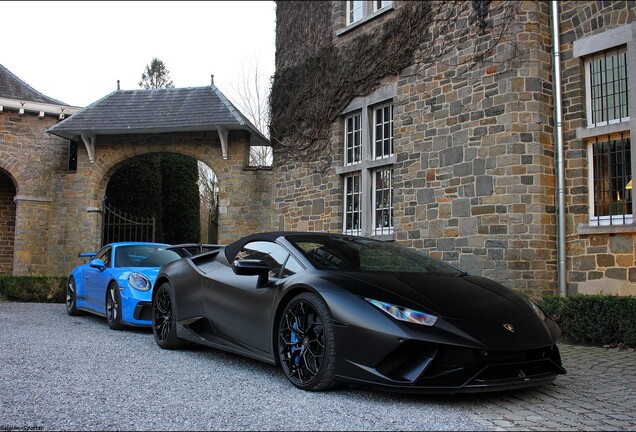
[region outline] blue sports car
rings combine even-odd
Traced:
[[[105,245],[98,253],[82,253],[78,255],[92,260],[87,264],[79,265],[71,272],[67,282],[66,308],[68,315],[75,316],[87,312],[106,317],[108,326],[117,331],[125,326],[152,326],[152,310],[151,306],[152,288],[159,270],[163,265],[182,257],[176,252],[168,249],[170,245],[159,243],[137,242],[117,242]]]

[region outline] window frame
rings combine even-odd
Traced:
[[[394,1],[390,0],[373,0],[373,12],[376,12],[385,8],[392,5]]]
[[[584,71],[586,102],[586,122],[588,128],[607,126],[612,124],[623,123],[630,120],[629,111],[629,85],[628,81],[629,75],[628,71],[627,50],[627,46],[619,46],[603,50],[593,55],[586,57],[584,61]],[[609,58],[614,58],[613,53],[619,58],[619,56],[624,56],[624,82],[620,79],[613,82],[618,82],[619,88],[617,92],[619,103],[613,105],[622,113],[623,105],[627,115],[610,120],[594,121],[595,112],[600,111],[603,115],[607,109],[607,105],[608,96],[601,95],[599,98],[595,97],[595,86],[592,85],[593,79],[592,68],[593,64],[601,59],[607,61],[609,52]],[[598,99],[602,104],[605,103],[606,109],[595,110],[593,102]],[[608,71],[607,66],[600,72],[602,76],[606,76]],[[607,84],[607,78],[597,86],[605,87]],[[625,99],[622,105],[621,94],[624,94]],[[620,74],[620,63],[617,68]]]
[[[395,218],[392,214],[390,218],[393,225],[390,229],[376,230],[374,225],[376,221],[375,207],[378,203],[375,196],[375,171],[381,169],[393,169],[397,159],[393,151],[391,155],[384,155],[380,158],[374,158],[373,151],[374,146],[373,142],[375,125],[374,110],[381,107],[393,106],[391,113],[395,119],[395,98],[397,94],[397,79],[389,83],[385,84],[369,95],[355,98],[344,110],[339,120],[341,136],[339,140],[341,146],[342,165],[336,167],[336,172],[341,178],[342,208],[342,232],[347,235],[371,236],[384,240],[394,240],[395,224]],[[361,161],[354,164],[347,164],[347,120],[358,113],[361,113]],[[359,229],[352,229],[352,217],[348,206],[351,201],[349,190],[349,178],[358,175],[360,180]],[[389,148],[393,149],[393,132],[390,133],[391,141]],[[393,194],[391,191],[391,206],[387,208],[393,211]],[[394,182],[391,178],[390,185],[394,188]],[[393,126],[393,120],[387,123]]]
[[[393,138],[394,132],[393,128],[394,112],[394,105],[392,101],[387,103],[379,104],[371,107],[373,115],[373,123],[371,144],[372,143],[371,153],[374,160],[385,159],[392,156],[394,151],[393,144]],[[382,147],[381,155],[378,157],[378,138],[377,134],[378,126],[382,126],[382,130],[383,134],[381,139]],[[387,139],[385,135],[385,127],[387,124],[389,128],[389,135],[388,139],[389,143],[389,153],[384,153],[384,144]],[[390,110],[388,123],[385,118],[385,111],[386,107]],[[381,111],[383,117],[379,124],[378,119],[378,111]]]
[[[346,0],[346,25],[351,25],[356,23],[362,20],[365,16],[364,10],[365,2],[364,0]],[[355,16],[351,16],[357,11],[359,11],[359,17],[354,20]],[[355,5],[359,5],[356,7]]]
[[[634,213],[633,198],[633,192],[631,199],[625,201],[625,196],[620,200],[615,201],[609,200],[607,205],[611,207],[616,202],[622,201],[632,206],[632,212],[612,215],[610,209],[610,215],[596,215],[596,211],[598,206],[597,197],[598,195],[596,186],[595,171],[596,167],[594,149],[594,145],[600,143],[608,143],[612,141],[623,140],[629,140],[630,154],[630,158],[622,161],[630,166],[630,180],[633,180],[633,170],[631,170],[631,155],[632,151],[631,146],[631,138],[629,132],[608,135],[596,137],[587,141],[588,169],[588,186],[590,193],[588,194],[589,216],[589,224],[592,226],[605,226],[628,225],[634,222],[633,211]],[[608,189],[608,193],[613,192],[613,189]],[[622,177],[628,177],[625,173]]]
[[[382,7],[378,8],[377,0],[346,0],[340,11],[342,27],[336,31],[336,36],[341,36],[387,13],[388,13],[396,8],[394,0],[382,0]],[[360,6],[357,8],[353,8],[353,10],[360,11],[360,17],[351,17],[352,10],[352,6],[356,4]]]
[[[343,179],[344,183],[343,188],[344,197],[343,216],[343,233],[346,234],[359,236],[362,232],[363,206],[362,173],[361,171],[355,171],[346,174]],[[358,191],[353,190],[352,193],[349,193],[349,182],[357,180]],[[357,209],[352,206],[351,210],[349,210],[350,199],[355,196],[357,197]],[[355,217],[357,215],[357,228],[353,228]],[[348,222],[351,221],[351,228],[348,228]]]
[[[363,157],[362,152],[362,112],[357,112],[347,115],[345,119],[345,165],[349,166],[357,164],[361,162]],[[354,127],[353,131],[349,129],[349,124],[352,120]],[[351,149],[352,161],[349,157],[349,150]],[[355,124],[356,120],[358,122],[357,129]],[[356,156],[356,150],[358,150],[357,157]],[[357,137],[357,143],[355,142]]]
[[[636,208],[632,205],[632,215],[619,216],[619,220],[608,216],[611,225],[602,218],[600,220],[595,213],[594,200],[597,193],[594,189],[594,172],[592,147],[590,143],[615,134],[623,134],[630,139],[631,162],[632,174],[636,165],[636,154],[631,147],[631,137],[636,136],[636,121],[623,116],[620,120],[591,124],[591,94],[589,72],[589,60],[602,56],[607,51],[626,49],[627,113],[636,106],[636,72],[636,23],[630,23],[581,38],[573,41],[572,58],[581,60],[581,85],[582,99],[585,109],[583,120],[583,126],[576,128],[576,139],[582,141],[587,154],[585,160],[587,164],[587,192],[588,214],[587,221],[578,223],[576,229],[577,234],[593,234],[632,233],[636,232]]]
[[[393,165],[384,165],[372,171],[372,182],[373,186],[372,195],[372,225],[373,235],[390,235],[394,233],[393,193]],[[377,178],[381,173],[389,170],[388,183],[389,183],[388,188],[377,189]],[[389,225],[386,227],[378,227],[378,210],[382,216],[388,208],[389,214]],[[388,202],[388,206],[384,205],[382,207],[378,207],[378,192],[389,193]]]

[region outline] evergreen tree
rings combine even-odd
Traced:
[[[148,89],[171,88],[175,87],[169,75],[169,71],[163,61],[157,58],[153,58],[150,64],[146,66],[146,68],[142,75],[139,86]]]
[[[198,182],[198,161],[192,157],[175,154],[163,154],[161,160],[163,212],[163,219],[164,241],[173,244],[195,242],[200,242],[200,198]]]
[[[161,242],[163,237],[162,218],[163,213],[162,198],[161,155],[154,155],[140,156],[132,159],[116,171],[111,178],[107,186],[106,201],[119,210],[135,217],[150,217],[154,215],[156,219],[155,226],[156,240]],[[125,238],[121,240],[130,240]]]

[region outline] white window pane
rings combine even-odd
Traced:
[[[361,19],[363,12],[363,0],[348,0],[347,3],[347,24],[351,24]]]

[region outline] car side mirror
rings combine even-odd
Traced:
[[[89,265],[94,268],[96,268],[100,270],[100,271],[104,271],[106,268],[106,266],[102,259],[94,259],[96,260],[92,260]]]
[[[270,270],[269,265],[265,261],[257,259],[240,259],[234,261],[233,266],[234,271],[237,275],[246,276],[264,276],[268,274]]]

